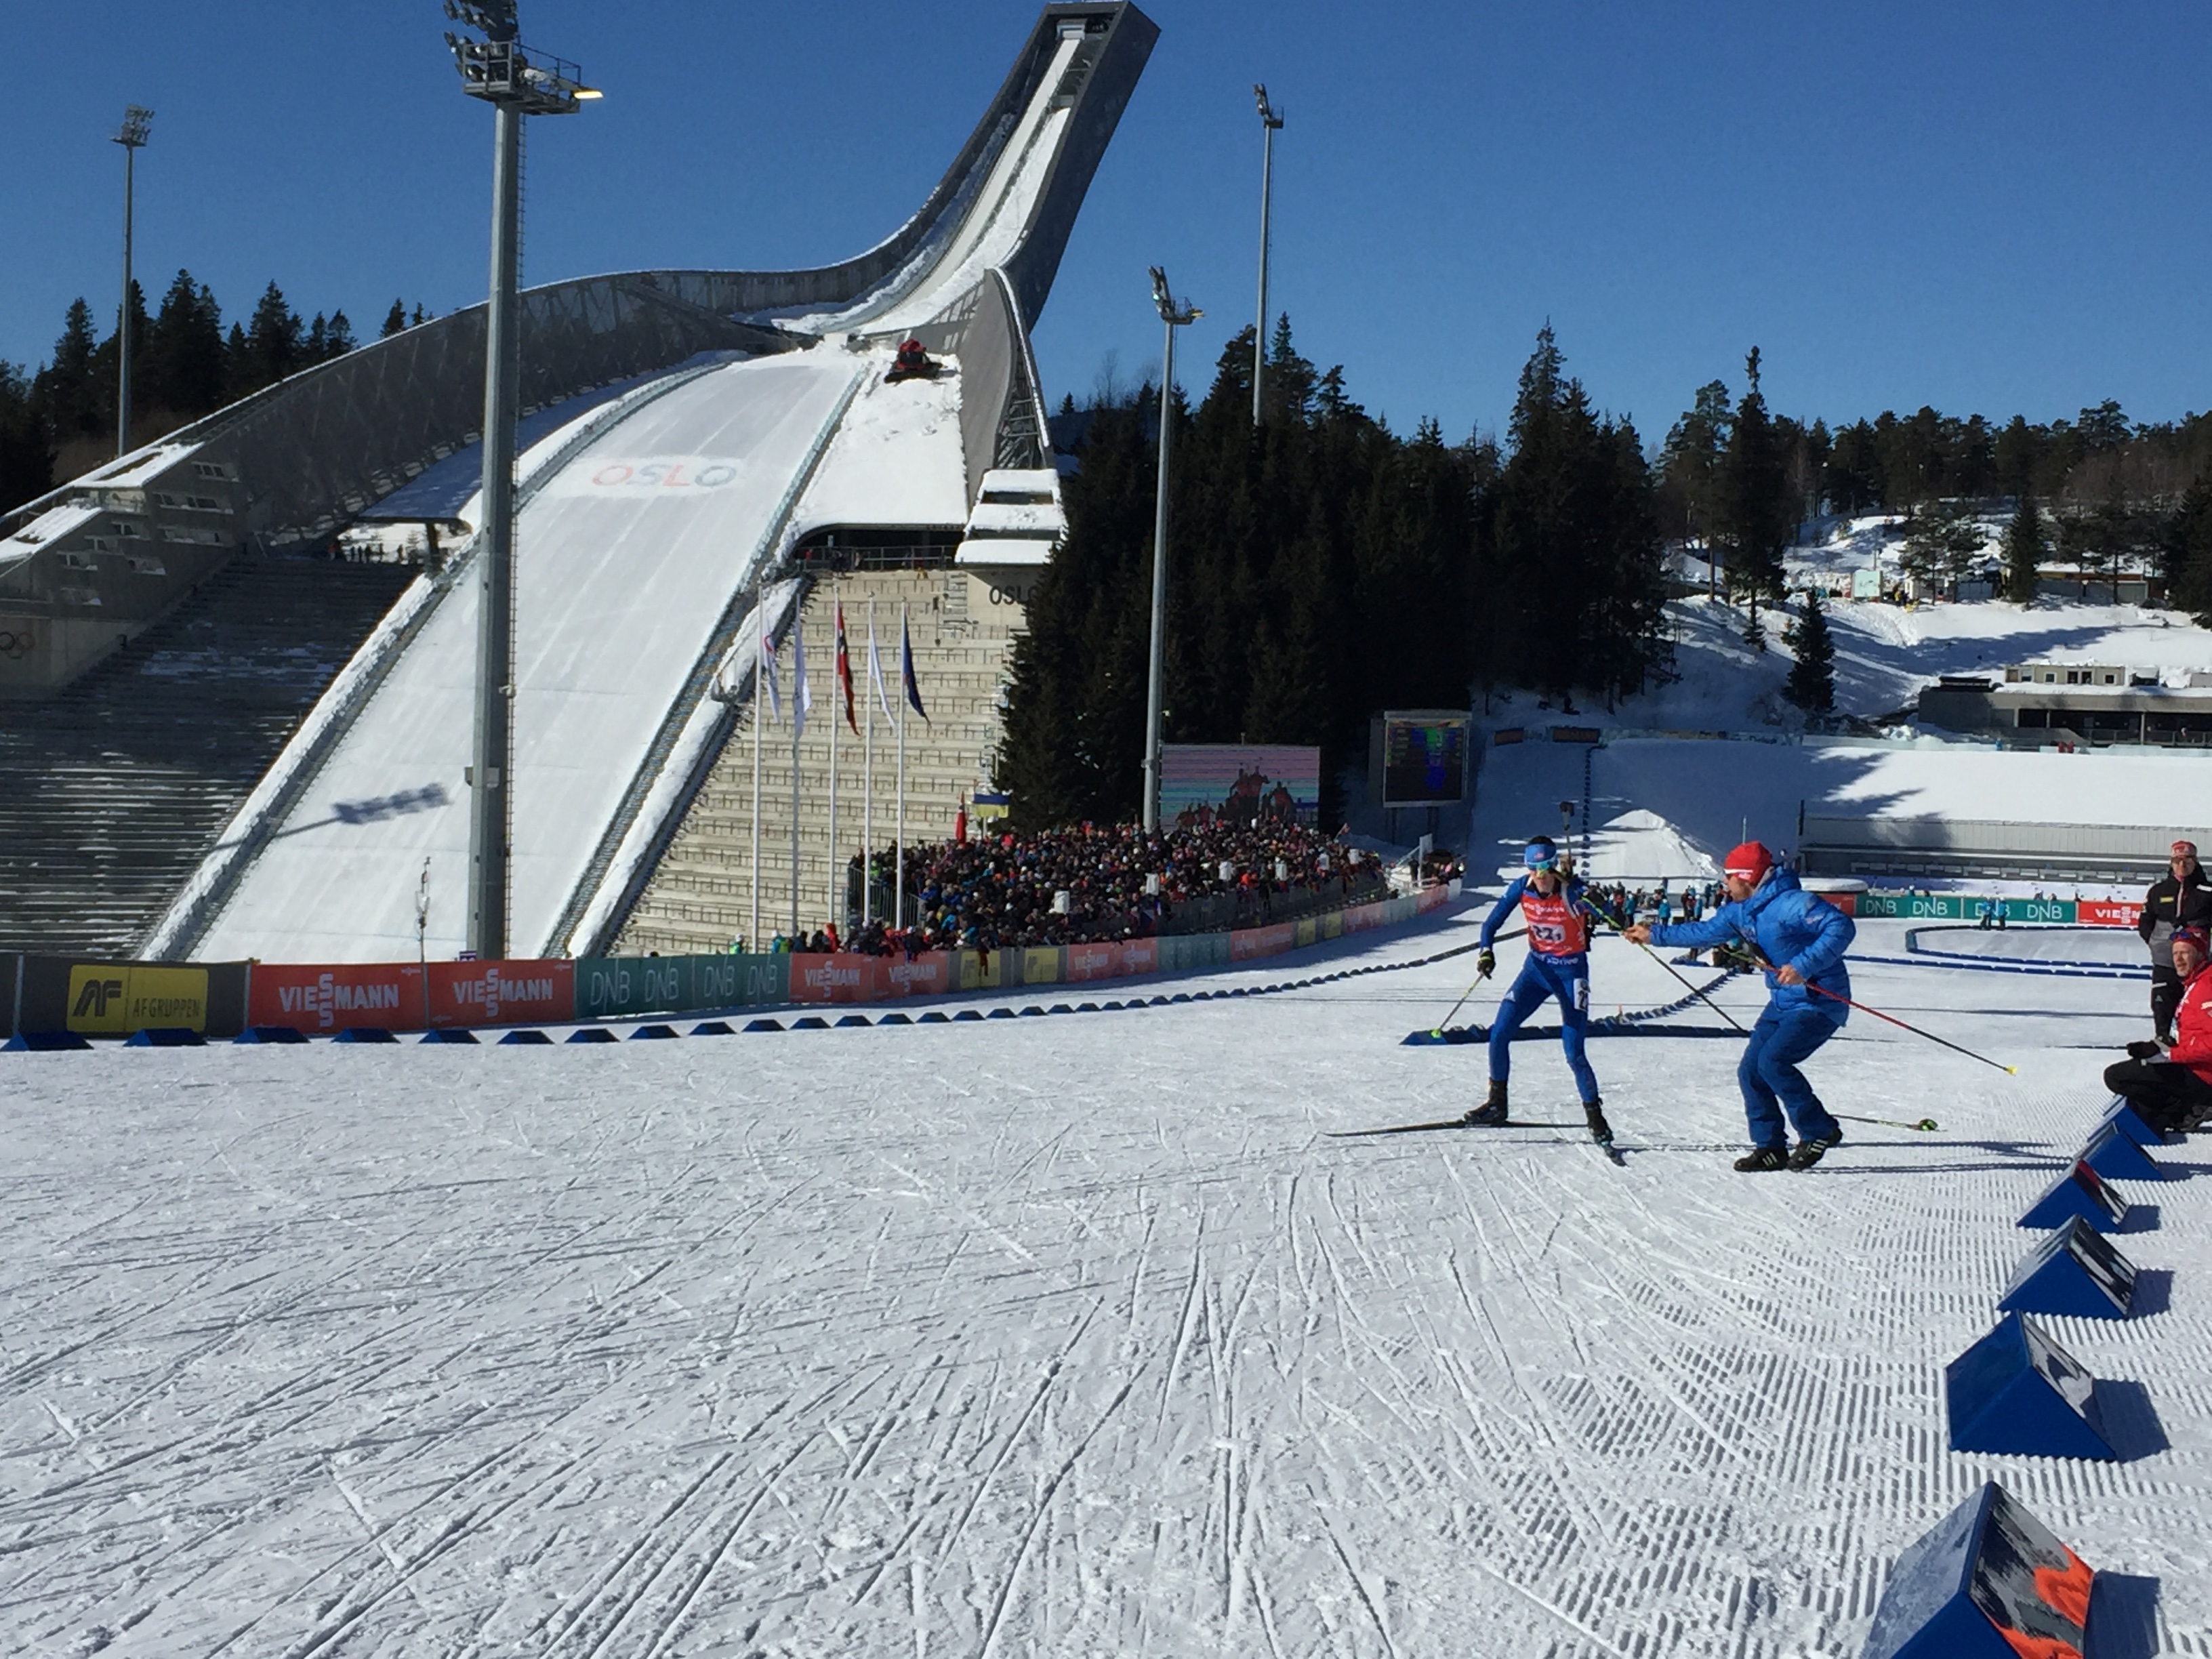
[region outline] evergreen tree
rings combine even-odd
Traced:
[[[1869,422],[1862,419],[1835,432],[1825,482],[1829,500],[1834,510],[1850,516],[1887,505],[1888,500],[1875,428]]]
[[[1958,501],[1935,501],[1916,511],[1901,548],[1900,559],[1905,569],[1923,580],[1937,582],[1954,581],[1965,574],[1986,551],[1987,534],[1969,506]]]
[[[1833,708],[1833,641],[1816,592],[1808,590],[1801,617],[1785,630],[1785,640],[1796,657],[1786,682],[1784,695],[1791,703],[1812,714],[1826,714]]]
[[[0,512],[7,511],[46,492],[52,486],[52,471],[54,452],[51,432],[33,396],[31,380],[17,365],[0,361]]]
[[[95,377],[94,361],[98,341],[89,305],[81,297],[74,301],[68,310],[63,334],[57,342],[51,362],[34,377],[34,397],[46,423],[58,442],[101,433],[105,417],[112,418],[112,402],[102,398]]]
[[[224,343],[219,307],[210,289],[196,283],[188,270],[180,270],[170,286],[150,329],[143,366],[141,403],[187,419],[213,411],[223,403],[225,373]]]
[[[2036,499],[2032,491],[2023,490],[2004,538],[2005,575],[2004,581],[2006,597],[2021,604],[2032,603],[2036,597],[2039,568],[2049,549]]]
[[[380,338],[388,339],[405,330],[409,325],[405,311],[402,301],[396,298],[381,326]]]
[[[2192,616],[2200,626],[2212,627],[2212,474],[2200,474],[2183,497],[2179,508],[2166,528],[2164,551],[2172,605]]]
[[[112,332],[96,346],[92,356],[91,373],[99,410],[99,425],[103,434],[112,434],[115,429],[121,368],[118,333]],[[134,279],[130,286],[125,315],[131,331],[133,392],[133,426],[137,428],[149,405],[144,368],[151,324],[140,284]]]
[[[1740,587],[1748,595],[1750,623],[1746,637],[1763,650],[1764,635],[1755,629],[1760,597],[1780,598],[1784,580],[1783,555],[1796,533],[1796,497],[1781,443],[1767,411],[1759,384],[1760,353],[1755,346],[1747,357],[1747,389],[1737,410],[1723,468],[1720,526],[1729,553],[1728,569],[1731,590]]]
[[[1692,406],[1671,428],[1662,447],[1661,465],[1663,488],[1675,517],[1666,528],[1686,542],[1699,540],[1711,549],[1719,520],[1720,481],[1735,421],[1730,395],[1723,381],[1714,380],[1698,390]]]
[[[1663,607],[1664,581],[1654,490],[1632,428],[1596,416],[1580,383],[1563,374],[1564,359],[1548,324],[1524,368],[1510,430],[1510,456],[1501,468],[1488,520],[1489,556],[1481,580],[1488,623],[1479,657],[1490,677],[1564,696],[1578,684],[1610,697],[1634,688],[1662,652],[1657,623]]]
[[[233,337],[240,349],[232,355],[229,368],[230,395],[234,400],[277,382],[306,366],[306,324],[290,307],[276,282],[269,283],[240,336],[234,328]]]

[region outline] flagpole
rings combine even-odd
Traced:
[[[836,730],[840,688],[835,649],[842,647],[842,607],[835,603],[835,575],[831,579],[833,614],[840,625],[833,649],[833,680],[830,722],[830,795],[828,823],[829,849],[826,908],[830,925],[836,926],[842,908],[838,901],[841,872],[839,867],[837,831],[838,745]]]
[[[756,661],[751,714],[753,726],[750,885],[751,892],[751,915],[748,945],[755,953],[761,950],[761,810],[763,675],[768,672],[766,654],[760,647],[766,633],[765,616],[760,613],[766,597],[764,584],[756,586]]]
[[[902,929],[906,926],[903,910],[906,787],[906,707],[902,684],[897,721],[897,787],[896,843],[896,926]],[[902,600],[902,676],[903,683],[905,641],[907,637],[907,601]]]
[[[862,857],[863,927],[872,922],[872,885],[869,866],[872,848],[872,750],[873,701],[869,702],[870,715],[864,735],[864,828]],[[873,694],[878,678],[874,629],[874,599],[872,594],[868,599],[868,612],[871,688]]]
[[[804,682],[803,617],[795,615],[793,623],[795,678],[792,725],[793,729],[791,769],[792,787],[790,890],[790,934],[795,948],[799,932],[800,781],[800,738],[803,729],[805,685]]]

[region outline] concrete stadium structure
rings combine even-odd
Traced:
[[[851,562],[921,565],[906,604],[925,599],[932,649],[951,641],[963,672],[997,672],[945,609],[1022,597],[1062,532],[1029,331],[1046,300],[1076,213],[1158,34],[1132,4],[1048,5],[991,106],[920,212],[879,246],[837,265],[788,272],[645,271],[562,282],[525,293],[516,592],[512,916],[515,953],[588,954],[618,938],[750,702],[757,638],[784,634],[805,605],[825,549]],[[155,956],[345,961],[414,955],[420,893],[429,898],[422,947],[440,957],[462,945],[466,865],[468,701],[475,655],[474,475],[483,404],[484,308],[440,319],[290,379],[0,519],[0,623],[33,642],[0,663],[0,698],[66,702],[91,684],[137,698],[132,653],[252,562],[328,547],[338,533],[369,521],[422,526],[422,568],[288,730],[281,750],[217,822],[176,825],[173,890],[126,942],[111,917],[99,942]],[[894,348],[914,337],[944,364],[937,379],[886,382]],[[0,937],[35,948],[84,948],[95,936],[27,937],[20,919],[0,915]],[[933,796],[909,829],[944,834],[955,803]],[[0,913],[40,878],[0,866]],[[816,637],[817,720],[826,721],[828,638]],[[927,729],[909,733],[910,763],[930,771]],[[85,832],[87,882],[99,875],[98,825]],[[983,756],[969,720],[956,773]],[[39,756],[0,756],[29,777]],[[972,701],[995,720],[995,693]]]

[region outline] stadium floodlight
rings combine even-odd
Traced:
[[[584,84],[577,65],[524,47],[514,0],[446,0],[446,15],[482,39],[445,33],[466,94],[494,105],[495,162],[483,450],[478,646],[472,757],[468,943],[479,959],[498,960],[507,954],[513,697],[512,597],[514,473],[519,374],[518,307],[520,125],[525,116],[568,114],[599,93]]]
[[[1258,112],[1263,125],[1262,199],[1260,233],[1258,302],[1253,371],[1253,421],[1255,428],[1260,424],[1267,330],[1273,138],[1284,125],[1284,113],[1271,105],[1264,83],[1254,83],[1254,92]]]
[[[118,310],[118,367],[117,457],[129,452],[131,415],[132,248],[136,150],[147,143],[155,111],[132,103],[126,106],[123,124],[112,140],[126,149],[126,173],[123,245],[122,293]]]
[[[1165,327],[1166,338],[1160,398],[1154,562],[1151,621],[1143,817],[1143,828],[1149,835],[1158,829],[1169,511],[1169,480],[1171,448],[1171,411],[1176,331],[1205,314],[1199,308],[1174,298],[1163,267],[1150,268],[1155,305]]]

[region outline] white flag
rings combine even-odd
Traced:
[[[869,623],[867,661],[869,679],[887,720],[896,722],[889,700],[887,688],[883,675],[871,613]]]
[[[765,592],[757,601],[756,612],[759,624],[758,655],[757,667],[757,681],[763,677],[771,702],[774,718],[780,720],[782,713],[775,651],[769,624]]]
[[[803,636],[803,623],[795,618],[793,631],[794,647],[794,738],[803,734],[806,717],[811,708],[811,695],[807,676]]]

